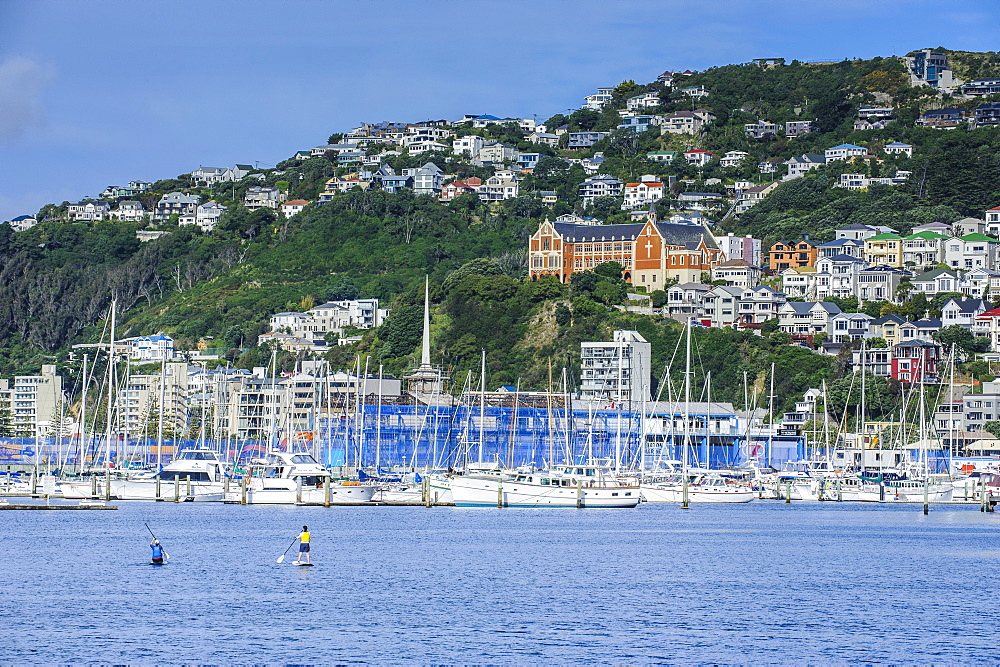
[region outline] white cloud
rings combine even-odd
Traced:
[[[0,143],[11,143],[31,130],[42,126],[45,121],[42,94],[45,86],[51,75],[50,69],[24,57],[9,57],[0,62]]]

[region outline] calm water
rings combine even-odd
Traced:
[[[216,504],[120,503],[119,512],[0,512],[0,569],[5,583],[0,602],[0,662],[264,663],[401,662],[525,663],[794,662],[995,662],[1000,513],[982,515],[976,507],[935,508],[924,518],[917,505],[900,507],[830,503],[792,504],[756,501],[745,506],[699,506],[686,512],[674,506],[644,506],[631,511],[573,510],[241,507]],[[274,564],[304,522],[311,526],[315,568]],[[151,568],[146,520],[173,556],[168,567]]]

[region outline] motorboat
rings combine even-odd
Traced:
[[[311,454],[304,452],[280,452],[276,451],[251,460],[247,466],[245,500],[242,480],[233,484],[225,497],[225,502],[237,502],[249,504],[324,504],[328,502],[336,505],[369,503],[375,493],[375,487],[358,482],[333,480],[329,472]]]
[[[96,475],[95,479],[72,482],[63,481],[60,485],[64,498],[89,498],[96,494],[99,498],[108,495],[113,499],[127,500],[222,501],[227,467],[219,458],[217,453],[207,448],[182,449],[175,459],[158,471],[150,471],[131,478],[111,477]],[[110,493],[106,493],[105,484],[110,484]]]
[[[545,470],[530,471],[522,470],[504,474],[471,474],[452,477],[450,481],[452,496],[457,507],[565,507],[588,508],[634,508],[641,500],[639,485],[621,481],[608,466],[591,463],[560,466]]]

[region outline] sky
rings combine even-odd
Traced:
[[[107,185],[174,177],[202,166],[230,166],[236,163],[270,166],[363,122],[456,119],[467,113],[543,119],[580,106],[585,95],[628,79],[645,84],[665,70],[698,70],[768,56],[805,61],[899,55],[918,48],[937,47],[974,51],[999,50],[1000,3],[996,0],[535,0],[365,0],[361,1],[147,0],[0,0],[0,221],[37,212],[41,205],[97,196]]]

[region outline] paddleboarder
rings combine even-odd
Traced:
[[[152,552],[152,564],[159,565],[164,564],[164,551],[158,540],[154,537],[150,544]]]
[[[310,541],[311,537],[307,526],[303,526],[302,532],[298,535],[299,543],[299,554],[295,563],[296,565],[303,564],[303,556],[305,560],[305,564],[311,564],[310,545]]]

